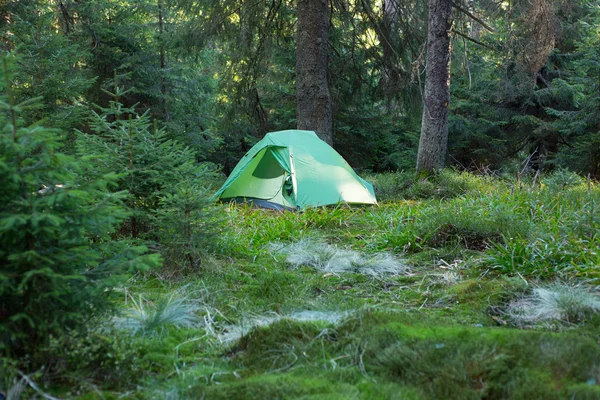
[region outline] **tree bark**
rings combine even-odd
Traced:
[[[162,0],[158,0],[158,11],[159,33],[159,45],[160,65],[161,95],[161,99],[164,117],[167,121],[170,120],[170,116],[168,112],[167,105],[167,97],[166,74],[166,55],[164,43],[164,30],[163,9],[163,5]]]
[[[397,42],[396,37],[396,33],[398,22],[398,0],[383,0],[382,4],[383,12],[383,22],[381,30],[380,41],[383,47],[383,60],[382,81],[383,91],[389,109],[391,105],[395,93],[400,89],[400,81],[401,79],[398,55],[396,51]]]
[[[450,97],[450,31],[452,23],[451,8],[452,0],[429,0],[428,38],[427,47],[423,116],[416,168],[418,174],[428,174],[444,168],[448,137],[448,108]]]
[[[333,143],[332,132],[332,104],[327,77],[328,51],[328,15],[327,0],[298,0],[297,10],[298,20],[296,58],[296,73],[297,129],[314,130],[320,138],[329,144]]]

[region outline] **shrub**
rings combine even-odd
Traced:
[[[485,260],[485,265],[504,273],[517,274],[539,278],[549,278],[569,274],[589,278],[598,278],[599,274],[597,266],[600,261],[600,254],[595,250],[597,246],[596,241],[581,240],[574,238],[551,237],[545,238],[537,238],[529,240],[521,238],[505,239],[503,244],[495,243],[493,247],[488,250]]]
[[[490,247],[492,243],[501,241],[503,236],[512,237],[527,236],[530,229],[530,223],[524,219],[517,204],[512,204],[505,198],[498,198],[494,196],[485,196],[478,198],[471,198],[463,197],[455,199],[447,203],[438,203],[423,210],[420,220],[416,223],[419,236],[425,244],[435,247],[457,245],[476,250],[483,250]]]
[[[0,102],[3,112],[0,116],[0,200],[2,207],[0,214],[0,329],[0,351],[23,360],[26,354],[30,356],[32,369],[43,361],[36,358],[53,336],[57,337],[71,330],[85,330],[90,317],[100,314],[111,306],[109,299],[110,289],[122,277],[139,269],[146,269],[159,264],[158,256],[146,255],[146,247],[112,239],[115,229],[128,215],[123,205],[124,192],[108,192],[115,186],[117,177],[113,174],[99,175],[93,178],[83,179],[78,174],[90,166],[88,157],[77,159],[61,153],[58,132],[38,125],[21,126],[16,113],[33,105],[33,100],[15,106],[11,104],[6,58],[4,76],[10,102]]]
[[[577,174],[564,168],[559,168],[554,171],[549,175],[546,176],[542,179],[543,183],[547,185],[550,190],[556,191],[560,191],[578,186],[584,183],[584,179]]]
[[[93,321],[94,326],[86,332],[71,331],[64,335],[52,339],[46,352],[47,358],[56,360],[56,365],[51,372],[55,375],[60,376],[62,381],[68,382],[73,389],[89,390],[81,380],[81,376],[85,376],[87,380],[100,385],[105,388],[117,388],[121,389],[134,386],[137,382],[149,368],[148,363],[143,357],[146,350],[138,339],[114,329],[101,328],[95,325],[99,321]]]
[[[404,192],[415,182],[414,173],[403,172],[394,172],[382,173],[366,177],[370,181],[373,183],[374,191],[379,202],[397,199],[403,197]]]
[[[166,260],[165,265],[175,265],[188,262],[190,267],[195,267],[204,255],[208,253],[213,247],[222,225],[222,218],[219,213],[220,209],[214,205],[208,194],[208,189],[198,184],[184,181],[175,187],[174,192],[165,194],[160,200],[159,208],[155,212],[156,230],[161,246],[161,252]]]
[[[216,174],[209,164],[200,165],[196,163],[193,151],[177,141],[170,139],[166,131],[152,124],[148,112],[139,115],[133,107],[125,107],[118,100],[129,91],[119,88],[115,80],[114,93],[106,92],[114,97],[108,108],[101,108],[99,113],[93,112],[88,121],[93,134],[78,132],[78,154],[100,154],[93,160],[94,168],[87,171],[90,176],[109,173],[118,174],[114,190],[129,192],[126,202],[131,215],[121,227],[121,232],[135,238],[161,241],[161,248],[168,264],[176,264],[185,260],[192,266],[196,265],[200,256],[209,250],[220,224],[216,218],[209,192],[210,185]]]
[[[479,195],[485,193],[496,193],[500,191],[508,191],[508,186],[499,180],[493,180],[489,177],[466,172],[460,172],[450,169],[447,169],[423,179],[418,178],[413,172],[398,172],[377,174],[368,178],[373,182],[375,192],[379,201],[385,201],[399,199],[426,199],[430,198],[447,199],[473,194]]]

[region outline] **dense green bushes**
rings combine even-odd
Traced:
[[[100,114],[94,113],[89,123],[95,135],[78,132],[78,157],[63,154],[62,132],[45,128],[39,124],[29,125],[20,119],[20,114],[36,107],[36,99],[14,105],[6,63],[3,88],[9,99],[2,102],[0,149],[0,200],[3,204],[0,220],[0,352],[7,370],[19,369],[26,372],[43,367],[64,376],[71,367],[87,371],[93,379],[105,379],[117,370],[127,369],[132,355],[126,355],[118,346],[111,350],[102,340],[104,319],[114,311],[116,288],[135,272],[149,270],[163,264],[158,251],[165,256],[165,264],[180,269],[186,264],[197,268],[201,258],[210,252],[220,225],[207,188],[215,176],[212,167],[197,164],[191,151],[154,126],[153,131],[147,114],[126,119],[125,114],[132,115],[135,111],[116,101]]]
[[[79,155],[93,154],[92,167],[85,172],[90,178],[114,171],[117,175],[115,191],[125,191],[128,195],[125,202],[130,214],[126,222],[121,225],[121,233],[136,239],[158,242],[165,261],[171,266],[197,266],[199,259],[208,252],[213,245],[220,226],[217,215],[217,209],[212,206],[209,189],[216,176],[213,166],[197,164],[193,151],[176,140],[171,139],[164,129],[158,129],[156,122],[152,122],[147,112],[141,115],[137,114],[134,107],[126,107],[118,100],[128,93],[115,83],[113,92],[108,92],[113,98],[108,108],[100,108],[100,113],[93,112],[89,120],[90,134],[78,132],[77,151]]]
[[[35,104],[32,100],[13,106],[5,59],[4,90],[8,92],[9,102],[2,101],[0,148],[0,201],[3,205],[0,217],[0,324],[1,352],[8,356],[20,358],[25,368],[38,367],[43,360],[36,358],[53,337],[59,337],[71,330],[85,329],[91,317],[102,315],[110,305],[110,288],[117,284],[123,276],[159,265],[159,256],[148,254],[147,247],[115,238],[116,230],[129,214],[123,206],[126,193],[114,190],[118,177],[112,171],[89,176],[85,171],[92,166],[88,157],[76,158],[61,153],[58,132],[38,125],[23,125],[18,114]]]

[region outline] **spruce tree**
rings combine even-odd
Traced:
[[[120,101],[129,91],[118,86],[115,78],[115,89],[109,93],[113,98],[107,108],[99,108],[101,112],[93,112],[89,122],[92,134],[79,132],[78,149],[80,154],[103,154],[94,160],[94,169],[89,171],[90,175],[114,172],[118,175],[116,189],[129,192],[126,202],[130,211],[130,218],[121,225],[121,233],[136,239],[158,242],[169,264],[181,261],[195,265],[201,254],[209,248],[208,244],[214,239],[219,223],[207,191],[210,181],[215,177],[211,165],[196,163],[194,152],[176,140],[171,139],[165,130],[153,123],[147,111],[140,115],[135,111],[135,107],[125,107]]]
[[[43,349],[52,336],[59,336],[72,329],[85,329],[87,321],[110,308],[110,290],[120,279],[135,271],[160,265],[158,255],[149,255],[145,247],[113,239],[116,227],[129,216],[124,204],[126,192],[114,190],[119,177],[114,173],[86,176],[85,171],[91,168],[90,157],[75,158],[61,153],[61,142],[59,132],[39,125],[25,125],[20,118],[20,114],[38,106],[39,99],[31,99],[17,104],[13,103],[6,57],[3,78],[5,96],[0,98],[0,195],[0,266],[0,352],[24,361],[24,355],[29,355],[33,368],[37,362],[35,355]]]

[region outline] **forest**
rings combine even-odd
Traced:
[[[7,0],[0,4],[0,400],[44,399],[600,399],[600,1],[588,0]],[[243,174],[257,154],[277,169],[259,172],[279,181],[278,194],[284,206],[276,211],[239,198],[234,178],[261,179],[258,172]],[[344,171],[371,201],[355,201],[342,188],[333,201],[307,201],[330,190],[309,179],[337,179]],[[277,141],[285,135],[293,143],[307,142],[306,155]],[[329,154],[339,165],[320,164],[316,155]],[[300,184],[310,194],[299,198]]]

